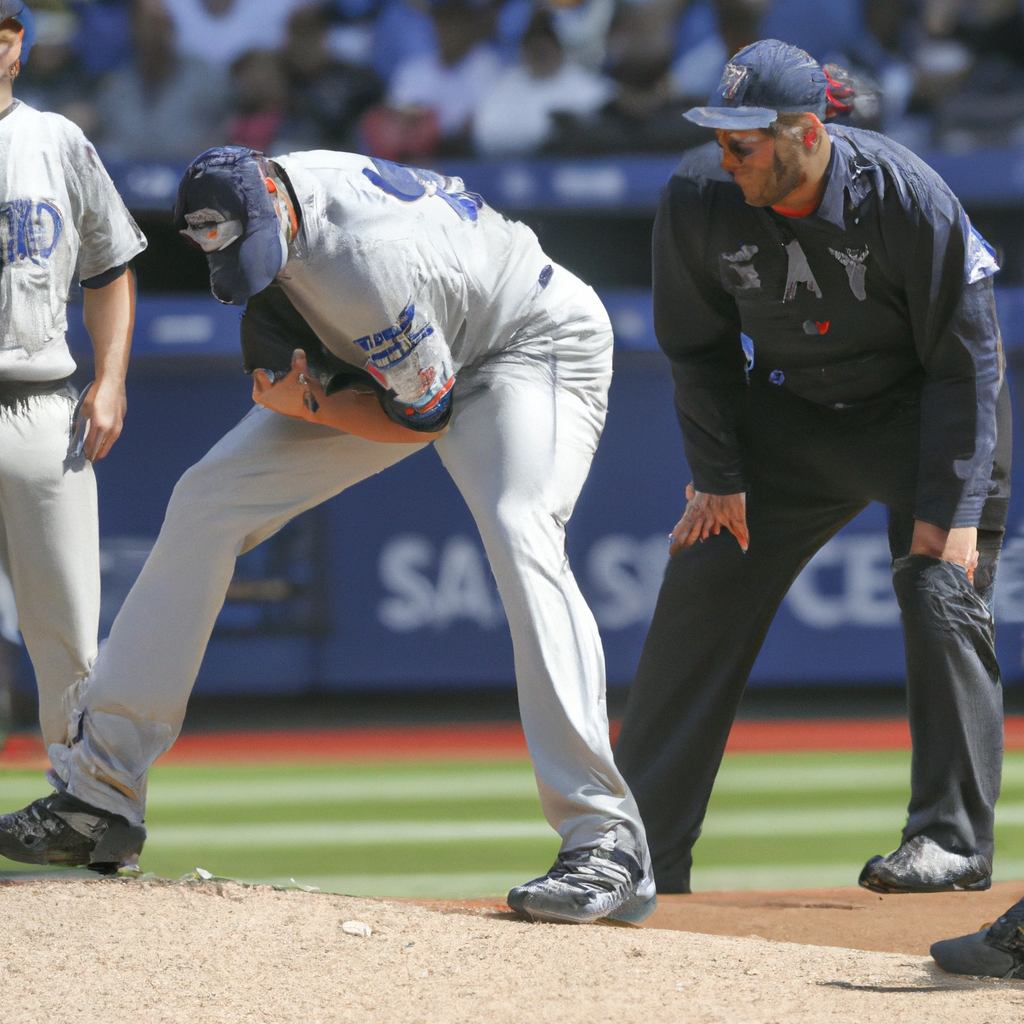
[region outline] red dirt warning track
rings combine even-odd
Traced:
[[[344,762],[408,760],[513,759],[529,756],[520,723],[492,723],[292,730],[201,732],[184,734],[160,760],[161,764],[331,761]],[[905,750],[910,748],[909,728],[905,719],[833,719],[825,720],[740,720],[734,724],[727,747],[727,752],[860,751]],[[0,756],[0,768],[35,768],[45,764],[45,754],[39,735],[24,733],[10,736]],[[1024,716],[1007,716],[1005,724],[1006,750],[1024,750]],[[612,724],[612,739],[618,734],[618,722]]]

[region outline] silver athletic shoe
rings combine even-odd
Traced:
[[[642,867],[634,854],[615,842],[616,834],[611,830],[606,841],[596,848],[563,850],[547,874],[512,889],[506,898],[510,908],[521,916],[533,921],[589,923],[602,918],[638,924],[651,915],[657,904],[654,880],[649,868]]]
[[[929,952],[940,968],[951,973],[995,977],[1006,980],[1024,978],[1024,898],[1012,907],[986,930],[952,939],[935,942]]]
[[[18,862],[41,865],[85,866],[102,874],[115,874],[123,863],[128,863],[141,852],[146,836],[146,829],[140,825],[133,825],[124,817],[90,805],[69,794],[56,792],[16,812],[0,816],[0,855]]]
[[[897,850],[885,857],[875,856],[867,862],[859,878],[859,885],[875,892],[896,893],[988,890],[991,885],[992,859],[983,855],[966,856],[950,852],[928,837],[919,834],[904,842]]]

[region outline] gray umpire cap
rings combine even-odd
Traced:
[[[690,108],[683,116],[700,126],[736,131],[768,128],[781,113],[813,113],[824,120],[831,100],[829,93],[830,79],[820,65],[805,51],[777,40],[769,39],[756,42],[742,49],[726,64],[721,82],[707,106]]]
[[[27,61],[28,55],[35,37],[35,22],[32,13],[23,0],[0,0],[0,23],[14,19],[24,28],[24,35],[20,60],[23,66]]]

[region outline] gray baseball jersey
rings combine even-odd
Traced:
[[[146,240],[125,207],[91,144],[74,124],[59,115],[41,112],[17,100],[0,118],[0,320],[0,380],[47,381],[69,376],[76,366],[66,343],[66,305],[76,271],[84,280],[131,260],[146,247]]]
[[[525,338],[544,311],[536,300],[549,283],[554,270],[529,227],[507,219],[464,190],[461,180],[347,153],[317,151],[275,158],[289,177],[301,210],[301,229],[289,249],[289,260],[277,279],[297,309],[329,349],[341,358],[367,369],[408,406],[412,423],[446,401],[454,376],[461,370],[515,345],[517,336]]]

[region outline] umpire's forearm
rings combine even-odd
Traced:
[[[128,269],[119,277],[99,289],[83,288],[83,319],[91,340],[95,357],[95,377],[97,389],[123,386],[127,370],[135,316],[135,286],[133,273]]]

